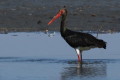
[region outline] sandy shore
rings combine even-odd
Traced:
[[[32,31],[32,29],[35,30],[45,30],[49,21],[58,11],[60,9],[64,6],[66,6],[68,10],[68,15],[66,25],[67,26],[72,29],[75,30],[92,30],[94,31],[100,29],[101,31],[105,30],[106,31],[120,31],[120,1],[118,0],[65,0],[67,1],[63,0],[0,0],[0,30],[7,30],[7,31],[11,30],[15,31],[19,30],[20,31],[24,31],[24,29]],[[59,30],[59,27],[60,19],[49,26],[49,30]],[[38,23],[39,20],[39,25]]]

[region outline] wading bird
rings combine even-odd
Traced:
[[[82,51],[84,50],[88,50],[92,48],[102,48],[106,49],[106,42],[102,40],[98,39],[95,37],[87,33],[80,32],[76,32],[68,29],[65,27],[65,23],[67,15],[67,10],[68,9],[64,8],[60,10],[59,11],[56,16],[52,17],[54,18],[47,24],[49,25],[53,22],[58,18],[61,17],[60,31],[61,35],[66,42],[73,48],[76,50],[78,58],[78,63],[79,61],[82,65]]]

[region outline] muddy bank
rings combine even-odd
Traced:
[[[3,27],[4,28],[9,31],[11,28],[14,29],[22,31],[25,29],[29,31],[30,29],[30,32],[33,28],[33,32],[35,30],[42,30],[46,29],[47,26],[48,28],[47,24],[49,21],[58,11],[60,9],[64,6],[66,6],[68,10],[68,15],[66,25],[70,28],[74,30],[99,30],[97,29],[108,31],[108,30],[115,31],[120,31],[120,1],[118,0],[65,0],[67,1],[63,0],[0,0],[0,29],[1,31]],[[49,26],[49,30],[59,30],[59,27],[60,19]]]

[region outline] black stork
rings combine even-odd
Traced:
[[[61,16],[61,18],[60,31],[61,35],[66,42],[73,48],[76,50],[78,58],[78,63],[79,61],[82,65],[82,51],[84,50],[88,50],[92,48],[102,48],[106,49],[106,42],[102,40],[98,39],[90,34],[81,32],[77,32],[70,30],[65,27],[65,23],[67,15],[67,10],[68,9],[64,8],[60,10],[59,11],[56,16],[52,17],[54,18],[47,24],[49,25],[53,22],[58,18]]]

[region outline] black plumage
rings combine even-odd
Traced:
[[[82,62],[82,51],[85,50],[90,50],[88,49],[99,47],[97,48],[102,48],[106,49],[106,42],[100,39],[98,39],[90,34],[86,33],[73,31],[66,28],[65,23],[67,14],[67,10],[68,9],[65,8],[61,9],[58,13],[48,24],[49,25],[50,24],[55,20],[61,16],[61,18],[60,31],[61,35],[68,44],[76,50],[78,57],[78,61],[81,62]]]
[[[95,37],[87,33],[78,32],[72,31],[68,29],[66,29],[64,33],[61,33],[61,35],[70,46],[74,48],[83,47],[95,48],[94,47],[102,48],[106,49],[106,42],[105,42],[102,40],[98,39]]]

